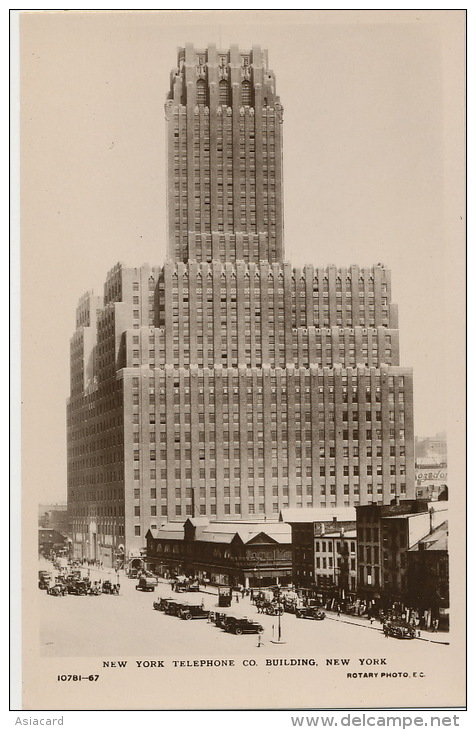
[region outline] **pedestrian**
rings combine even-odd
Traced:
[[[370,625],[372,626],[374,621],[374,617],[372,616],[369,617]]]
[[[340,610],[340,606],[337,606],[337,617],[340,617],[341,612]]]

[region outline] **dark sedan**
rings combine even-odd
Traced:
[[[181,619],[187,620],[196,619],[209,619],[209,611],[205,610],[202,606],[192,605],[184,607],[179,611],[179,615]]]
[[[315,620],[324,620],[326,616],[325,612],[315,607],[302,607],[300,608],[296,608],[296,618],[308,619]]]
[[[258,634],[264,632],[263,626],[256,622],[245,618],[239,618],[229,617],[225,624],[224,628],[226,632],[238,635],[245,634]]]

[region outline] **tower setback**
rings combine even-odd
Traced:
[[[76,330],[71,342],[71,395],[68,402],[68,497],[75,553],[113,564],[118,555],[140,549],[150,526],[200,515],[220,520],[277,518],[281,508],[349,506],[372,503],[388,504],[395,496],[414,497],[413,395],[411,369],[399,367],[397,307],[392,303],[390,272],[382,265],[370,267],[293,268],[284,258],[282,214],[282,108],[265,52],[257,47],[245,53],[232,46],[229,51],[196,50],[188,44],[179,54],[166,104],[168,159],[168,257],[163,266],[134,269],[118,264],[107,275],[103,300],[87,293],[78,305]]]

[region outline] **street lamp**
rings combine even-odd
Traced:
[[[284,644],[287,642],[282,639],[281,624],[281,587],[279,584],[278,587],[277,599],[278,605],[278,616],[277,637],[271,640],[271,643],[276,644]]]

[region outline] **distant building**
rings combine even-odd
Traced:
[[[443,431],[431,437],[415,437],[415,499],[428,499],[432,501],[448,499],[448,475],[446,435]]]
[[[186,574],[215,584],[240,585],[247,587],[277,584],[286,585],[291,582],[291,530],[287,524],[268,522],[211,522],[206,518],[190,518],[184,523],[167,523],[156,529],[149,529],[146,535],[146,556],[148,565],[160,575],[171,575]]]
[[[54,503],[50,504],[39,504],[39,515],[38,519],[40,528],[49,528],[57,530],[66,534],[69,530],[69,521],[67,507],[67,503]]]
[[[357,564],[358,576],[358,592],[361,597],[373,602],[378,606],[386,608],[397,602],[407,603],[412,600],[408,586],[408,550],[426,535],[447,519],[447,504],[443,502],[430,502],[423,500],[403,500],[391,505],[369,505],[356,507],[358,556]]]
[[[53,552],[57,554],[61,551],[68,548],[69,542],[67,537],[54,529],[39,528],[38,533],[38,539],[39,553],[48,556]]]
[[[442,498],[446,501],[448,498],[448,469],[446,465],[438,466],[428,467],[420,467],[416,466],[415,471],[415,497],[418,499],[428,499],[432,501],[438,500]]]
[[[429,468],[437,466],[446,467],[447,463],[447,444],[445,432],[438,432],[435,436],[427,437],[415,437],[415,463],[417,468]]]

